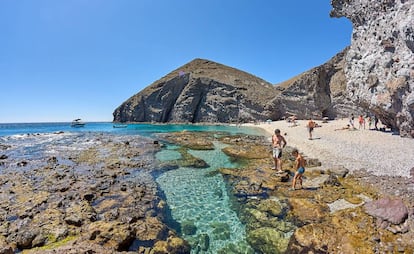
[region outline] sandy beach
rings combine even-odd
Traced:
[[[357,170],[364,169],[375,175],[380,176],[384,175],[395,176],[410,177],[410,171],[414,166],[414,139],[402,138],[389,132],[384,132],[372,130],[368,130],[368,126],[364,129],[358,129],[358,124],[354,125],[358,130],[336,130],[346,126],[349,120],[344,119],[326,122],[316,121],[321,127],[315,128],[312,141],[308,139],[308,132],[306,126],[307,121],[303,120],[297,121],[297,126],[292,127],[292,124],[285,121],[277,121],[250,126],[260,127],[269,133],[269,140],[275,129],[279,128],[284,136],[289,146],[295,147],[308,158],[318,158],[322,163],[322,168],[327,169],[338,166],[344,166],[352,172]]]

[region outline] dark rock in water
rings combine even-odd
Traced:
[[[3,154],[3,155],[0,156],[0,160],[3,160],[8,158],[8,156]]]
[[[196,233],[197,229],[193,221],[184,221],[181,225],[181,230],[184,235],[194,235]]]
[[[400,199],[383,198],[378,200],[369,202],[365,204],[365,209],[367,213],[379,219],[389,221],[389,222],[397,225],[403,223],[408,217],[408,210],[403,201]]]
[[[198,241],[198,246],[200,246],[200,249],[204,251],[207,251],[209,249],[210,243],[210,238],[208,234],[204,233],[203,233],[201,234],[200,235]]]

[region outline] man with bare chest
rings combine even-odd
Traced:
[[[273,136],[272,134],[272,140],[273,156],[274,162],[275,164],[274,169],[277,169],[279,172],[282,171],[282,163],[281,158],[282,154],[282,150],[286,145],[287,143],[284,137],[280,135],[280,131],[279,129],[275,129],[275,132]]]

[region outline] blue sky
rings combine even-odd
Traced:
[[[35,0],[0,0],[0,122],[35,122],[68,121],[79,117],[86,121],[112,121],[113,110],[130,97],[171,71],[196,58],[204,58],[246,71],[273,83],[279,83],[325,62],[351,43],[352,24],[346,19],[329,18],[330,0],[311,1],[307,0],[289,1],[262,0],[258,1],[244,0]]]

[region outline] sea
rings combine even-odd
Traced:
[[[204,151],[189,150],[191,154],[206,161],[210,167],[202,169],[187,167],[182,167],[162,173],[156,177],[155,181],[164,195],[174,220],[182,226],[191,224],[197,229],[195,234],[181,236],[192,244],[192,253],[223,253],[224,248],[230,250],[234,253],[255,253],[246,240],[245,226],[239,219],[236,212],[232,208],[232,199],[229,195],[226,183],[221,174],[215,174],[216,170],[223,167],[238,167],[221,151],[225,144],[216,141],[214,150]],[[75,137],[99,133],[114,135],[138,135],[150,138],[160,133],[183,131],[204,131],[225,132],[231,134],[265,135],[264,131],[258,128],[229,125],[181,124],[138,124],[116,125],[110,122],[89,122],[83,127],[74,128],[69,122],[61,123],[0,123],[0,145],[9,145],[22,148],[14,150],[14,156],[30,160],[44,156],[45,151],[59,150],[59,146],[63,146]],[[177,151],[177,145],[169,144],[154,156],[160,163],[178,159],[180,155]],[[70,142],[71,146],[75,145],[80,147],[85,144]],[[54,133],[66,134],[68,135],[49,135]],[[207,240],[209,246],[205,246]]]

